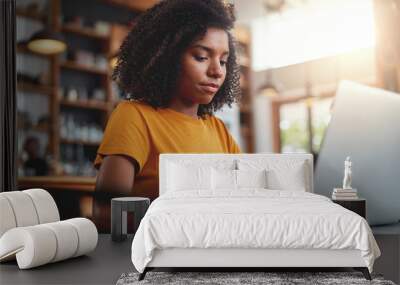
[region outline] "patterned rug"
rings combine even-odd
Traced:
[[[312,284],[345,285],[361,284],[392,285],[396,285],[392,281],[384,280],[381,275],[372,275],[373,281],[366,280],[361,272],[151,272],[147,273],[144,280],[138,281],[139,273],[132,273],[122,274],[116,284],[118,285],[149,284],[170,284],[174,285],[199,284],[210,284],[216,285],[218,284],[229,285],[238,284],[236,285],[253,284],[282,285]]]

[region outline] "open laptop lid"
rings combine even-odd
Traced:
[[[314,192],[325,195],[330,197],[334,187],[341,187],[344,173],[344,160],[350,155],[352,162],[352,187],[358,189],[359,196],[367,199],[367,220],[372,225],[395,223],[400,220],[400,95],[395,93],[365,86],[343,80],[339,86],[334,103],[331,121],[327,129],[315,169],[314,180]]]

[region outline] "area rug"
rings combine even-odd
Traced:
[[[148,272],[144,280],[138,281],[139,273],[132,273],[122,274],[116,284],[121,285],[146,284],[157,284],[161,285],[166,284],[174,285],[199,284],[211,284],[215,285],[219,284],[226,285],[239,284],[237,285],[250,284],[285,285],[310,284],[347,285],[369,284],[384,285],[395,285],[393,281],[384,280],[381,275],[372,275],[373,281],[366,280],[361,272]]]

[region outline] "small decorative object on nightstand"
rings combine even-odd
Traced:
[[[366,218],[366,200],[358,197],[357,189],[352,188],[351,184],[352,180],[352,163],[349,155],[344,162],[344,173],[343,184],[342,188],[334,188],[332,195],[332,201],[340,205],[345,208],[354,212],[358,214],[364,218]]]
[[[338,204],[345,208],[354,212],[361,216],[361,217],[366,218],[366,199],[360,198],[356,198],[358,199],[345,200],[347,199],[332,199],[333,202]]]
[[[134,232],[136,232],[141,220],[144,216],[150,204],[150,199],[142,197],[122,197],[120,198],[113,198],[111,201],[111,236],[113,241],[122,241],[126,239],[127,235],[127,212],[134,212]]]
[[[351,185],[352,179],[352,163],[350,157],[351,156],[348,156],[345,161],[344,165],[345,165],[344,175],[343,184],[343,189],[352,189]]]
[[[358,200],[358,196],[357,189],[353,188],[352,188],[351,184],[352,180],[352,163],[350,157],[348,156],[345,161],[344,164],[344,173],[343,184],[342,188],[334,188],[332,195],[332,199],[335,200]]]

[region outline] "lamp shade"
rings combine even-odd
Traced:
[[[39,31],[32,36],[28,43],[28,48],[32,51],[38,53],[47,55],[56,54],[60,53],[66,50],[66,44],[62,36],[58,33],[45,29]]]

